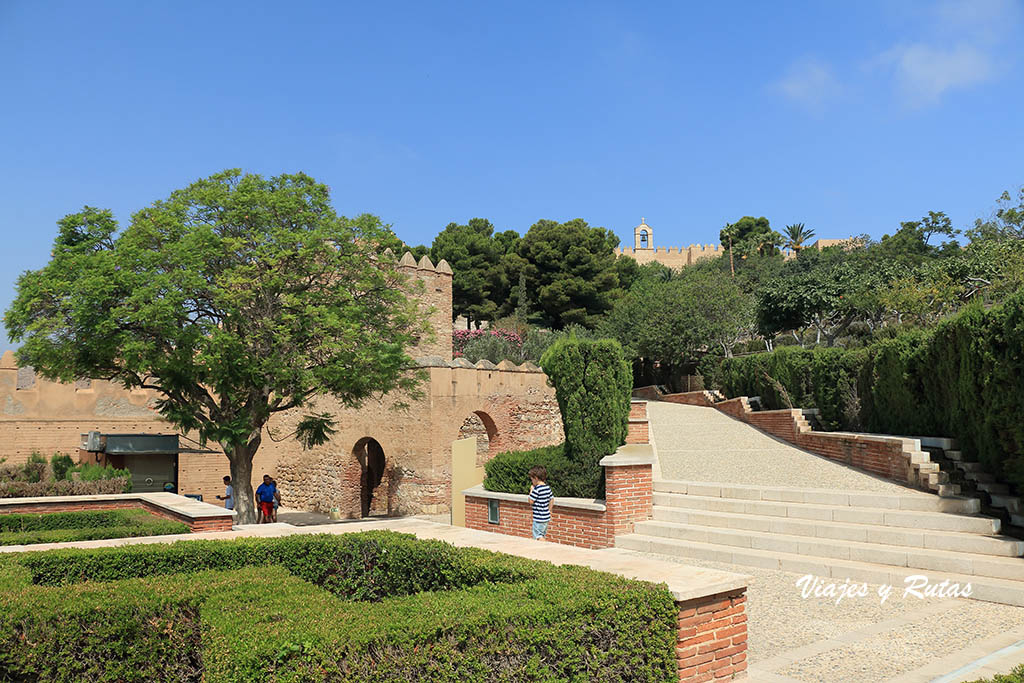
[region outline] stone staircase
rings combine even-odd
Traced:
[[[895,586],[895,595],[902,595],[905,577],[925,574],[933,584],[946,580],[964,585],[970,582],[974,599],[1024,606],[1024,541],[999,535],[1001,520],[978,515],[982,505],[978,499],[950,496],[942,497],[911,491],[903,495],[658,480],[654,486],[653,519],[635,524],[634,533],[616,537],[616,547],[681,557],[776,569],[829,578]]]
[[[979,499],[980,513],[997,518],[1001,521],[1004,534],[1024,539],[1024,500],[1013,493],[1007,484],[998,482],[994,475],[986,471],[981,463],[966,461],[956,442],[951,439],[932,437],[921,437],[922,447],[929,451],[931,460],[939,465],[942,472],[946,474],[950,482],[958,487],[962,496]]]

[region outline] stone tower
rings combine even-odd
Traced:
[[[641,224],[635,227],[634,232],[634,250],[645,249],[654,249],[653,236],[653,231],[646,223],[644,218],[641,218]]]

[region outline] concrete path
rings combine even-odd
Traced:
[[[902,586],[896,586],[884,605],[877,596],[877,586],[870,586],[869,596],[846,599],[837,604],[830,598],[803,597],[796,583],[801,574],[653,554],[649,556],[712,569],[744,572],[748,577],[749,681],[761,683],[882,683],[956,683],[1007,672],[1024,661],[1024,608],[962,599],[923,599],[902,596]]]
[[[885,493],[930,495],[859,471],[802,450],[762,432],[713,408],[651,401],[647,405],[649,419],[664,479],[758,485],[852,490]]]

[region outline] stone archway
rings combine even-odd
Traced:
[[[360,517],[366,517],[372,514],[389,514],[389,484],[388,480],[385,453],[379,442],[370,437],[364,437],[357,442],[353,449],[353,453],[360,466],[360,488],[359,492],[360,510]]]
[[[494,419],[484,411],[475,411],[462,422],[457,439],[463,439],[476,436],[477,442],[477,466],[482,465],[497,453],[500,446],[500,437]]]

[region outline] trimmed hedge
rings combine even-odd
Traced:
[[[723,360],[717,379],[728,396],[760,395],[769,409],[783,407],[778,391],[762,376],[765,371],[785,387],[796,407],[819,407],[826,427],[907,435],[956,437],[965,456],[983,463],[990,472],[1024,492],[1024,294],[1018,294],[1002,305],[988,310],[974,306],[926,331],[909,331],[859,350],[821,349],[809,351],[786,348],[771,353]]]
[[[765,409],[800,408],[819,408],[822,426],[828,429],[857,429],[860,409],[857,400],[857,383],[867,355],[864,349],[852,350],[820,347],[810,350],[794,347],[783,347],[773,352],[722,360],[716,372],[716,381],[727,396],[760,396]],[[779,385],[785,389],[785,396],[779,389]],[[792,405],[787,405],[786,397]]]
[[[564,455],[564,444],[525,451],[518,451],[499,453],[485,464],[484,488],[487,490],[528,495],[531,484],[528,473],[533,466],[541,465],[547,469],[548,475],[547,481],[556,497],[597,498],[599,491],[599,486],[592,468],[584,467],[567,459]]]
[[[189,533],[190,529],[187,524],[162,518],[140,509],[133,510],[80,511],[34,514],[12,514],[0,515],[0,546],[33,544],[164,535]]]
[[[631,369],[618,342],[610,339],[582,340],[570,337],[558,341],[547,350],[539,363],[554,385],[565,434],[565,455],[569,460],[590,462],[611,454],[626,441],[632,382]]]
[[[385,532],[238,541],[193,541],[158,547],[32,553],[2,560],[0,590],[6,608],[0,612],[0,679],[70,681],[454,681],[676,681],[676,608],[666,588],[575,567],[564,567]],[[372,589],[358,595],[332,590],[333,570],[342,566],[371,577],[357,582]],[[88,581],[59,586],[28,584],[44,576],[54,579],[58,565],[72,572],[61,584],[84,578]],[[119,560],[123,575],[144,575],[153,567],[167,574],[97,583],[96,579],[114,576]],[[402,575],[410,571],[431,577],[427,591]],[[169,572],[185,556],[191,573]],[[262,566],[234,566],[242,560],[261,560]],[[220,565],[212,571],[193,571],[199,565]],[[358,564],[365,556],[371,559],[364,572]],[[101,576],[80,573],[99,569]]]

